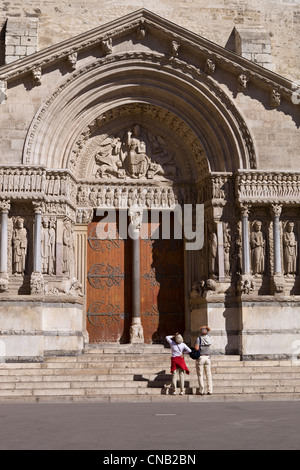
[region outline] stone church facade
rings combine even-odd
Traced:
[[[286,357],[296,354],[300,338],[300,174],[299,169],[300,113],[299,65],[295,45],[283,60],[290,63],[291,76],[277,66],[278,55],[273,59],[271,35],[263,27],[247,28],[237,23],[231,34],[231,46],[226,48],[169,19],[144,9],[135,10],[124,15],[115,13],[115,18],[96,27],[65,38],[38,49],[39,34],[45,40],[46,27],[39,15],[15,16],[8,10],[3,30],[4,63],[0,68],[0,224],[0,355],[7,360],[36,360],[52,354],[80,354],[89,344],[110,343],[162,343],[165,335],[181,330],[187,342],[193,342],[201,325],[209,324],[214,334],[214,352],[218,354],[240,354],[244,359]],[[194,229],[197,205],[204,207],[204,243],[200,250],[188,250],[186,238],[140,236],[143,229],[149,236],[151,226],[146,215],[168,213],[188,205],[194,208]],[[106,226],[116,234],[103,240],[98,236],[99,210],[112,216]],[[137,236],[125,238],[121,234],[121,224],[131,227]],[[293,12],[295,25],[299,8],[291,2],[285,11]],[[170,215],[171,227],[176,223]]]

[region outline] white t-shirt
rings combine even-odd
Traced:
[[[167,342],[171,345],[172,353],[172,357],[179,357],[183,355],[185,353],[189,353],[193,352],[191,350],[185,343],[177,344],[172,340],[173,336],[167,336],[166,338]]]

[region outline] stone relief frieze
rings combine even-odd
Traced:
[[[269,203],[276,202],[278,203],[282,202],[299,204],[300,194],[300,174],[296,173],[286,173],[270,172],[264,173],[252,172],[246,173],[238,175],[236,185],[238,197],[240,201],[261,202]]]
[[[167,143],[161,136],[152,134],[136,124],[133,128],[118,136],[109,136],[104,138],[95,156],[95,160],[98,167],[96,178],[105,179],[110,179],[114,177],[121,179],[140,179],[144,178],[157,180],[160,177],[175,179],[177,178],[178,171],[173,152],[169,150]]]
[[[78,209],[77,210],[77,220],[83,220],[78,223],[84,223],[83,219],[89,220],[91,216],[91,207],[95,208],[100,207],[129,208],[133,206],[138,206],[146,208],[173,208],[178,204],[184,203],[184,188],[145,186],[140,186],[130,185],[126,186],[81,184],[78,189],[77,200]],[[186,191],[187,198],[186,202],[190,202],[190,191]]]

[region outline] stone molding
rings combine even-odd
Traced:
[[[160,66],[162,70],[175,72],[179,71],[183,74],[184,80],[196,80],[204,89],[209,91],[223,112],[222,120],[225,115],[227,120],[226,124],[232,127],[232,119],[234,123],[232,131],[239,134],[239,138],[242,144],[238,147],[239,157],[242,161],[238,164],[243,167],[256,168],[256,153],[255,146],[248,127],[244,119],[232,100],[210,76],[204,73],[196,67],[176,58],[171,61],[163,54],[157,54],[150,52],[139,51],[141,52],[126,52],[114,55],[110,54],[104,58],[100,58],[75,72],[62,83],[59,87],[48,99],[40,109],[38,113],[33,120],[28,132],[24,147],[23,162],[27,164],[33,163],[34,143],[39,133],[39,129],[50,106],[67,87],[77,79],[88,73],[94,73],[97,68],[109,65],[119,66],[124,61],[136,61],[140,64],[155,64]]]
[[[141,40],[145,40],[146,34],[153,32],[162,36],[169,41],[170,55],[171,60],[180,55],[180,49],[184,46],[204,59],[204,70],[211,75],[214,71],[216,65],[230,70],[237,75],[250,73],[251,81],[261,87],[269,89],[271,93],[275,89],[291,102],[294,90],[292,82],[258,65],[223,48],[160,17],[145,9],[141,9],[120,19],[99,27],[44,50],[35,53],[18,61],[18,65],[13,63],[0,68],[0,80],[10,81],[32,72],[38,68],[42,69],[62,60],[67,60],[70,55],[99,45],[104,54],[110,54],[113,49],[113,41],[128,33],[132,33]]]

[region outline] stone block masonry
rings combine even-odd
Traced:
[[[9,64],[23,57],[27,56],[36,52],[38,48],[38,18],[8,18],[6,26],[5,43],[5,64]]]
[[[39,50],[55,44],[142,8],[146,8],[151,11],[204,37],[221,46],[228,48],[234,27],[255,28],[262,27],[266,32],[271,34],[272,50],[272,58],[275,72],[296,82],[300,80],[299,63],[299,49],[300,5],[298,0],[215,0],[211,3],[204,0],[125,0],[121,2],[116,0],[82,0],[41,0],[37,1],[27,0],[6,0],[1,2],[0,13],[0,30],[4,28],[8,18],[15,19],[30,19],[39,18]]]

